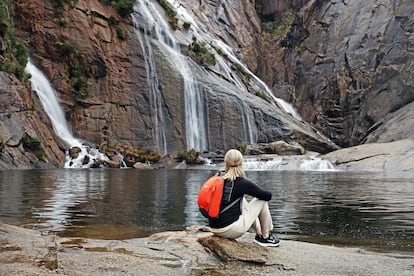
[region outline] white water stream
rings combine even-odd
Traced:
[[[76,147],[81,149],[78,158],[72,159],[67,155],[64,167],[67,168],[87,168],[93,165],[95,159],[108,160],[107,156],[101,153],[96,149],[84,145],[83,141],[74,137],[67,123],[63,110],[60,105],[56,92],[51,85],[49,81],[45,76],[32,62],[29,57],[29,59],[25,69],[26,72],[31,74],[31,82],[32,88],[37,94],[41,102],[44,109],[52,123],[56,135],[66,143],[69,148]],[[89,162],[83,164],[85,156],[89,155]]]
[[[25,69],[26,72],[31,74],[31,82],[33,90],[37,93],[44,109],[48,115],[52,123],[55,133],[70,147],[79,147],[82,151],[77,159],[70,159],[68,156],[64,168],[87,168],[93,165],[93,159],[108,160],[107,156],[101,153],[96,149],[86,146],[83,141],[73,136],[67,123],[56,93],[48,80],[45,76],[29,59],[28,63]],[[319,171],[334,170],[334,166],[328,161],[317,158],[299,156],[297,157],[276,157],[268,160],[264,160],[254,157],[246,157],[244,161],[244,170],[304,170]],[[89,155],[89,163],[83,164],[85,155]],[[254,136],[250,132],[248,136]]]
[[[291,104],[274,96],[266,84],[251,72],[234,54],[232,48],[219,39],[212,37],[207,28],[193,18],[180,1],[174,0],[167,0],[177,13],[177,17],[183,22],[190,22],[191,28],[185,36],[181,33],[173,31],[166,19],[162,10],[156,1],[142,0],[136,2],[132,16],[137,35],[144,57],[146,67],[148,84],[152,101],[151,105],[156,113],[154,124],[154,129],[161,129],[155,135],[156,142],[160,150],[167,151],[165,137],[161,123],[163,118],[162,109],[163,103],[161,102],[162,96],[155,66],[154,47],[165,53],[171,64],[180,74],[184,83],[185,117],[186,123],[185,127],[187,148],[202,151],[207,149],[208,132],[207,127],[208,123],[203,94],[203,90],[198,85],[189,64],[189,58],[181,53],[180,42],[189,44],[190,37],[194,36],[198,41],[210,43],[210,50],[216,53],[217,69],[240,90],[248,93],[246,87],[222,55],[217,54],[220,49],[231,62],[238,65],[246,72],[252,76],[254,80],[267,95],[283,110],[297,119],[302,120]],[[244,140],[250,143],[254,143],[258,140],[253,133],[254,118],[251,108],[246,103],[241,109],[245,115],[242,124],[245,134]]]
[[[184,4],[178,0],[167,0],[175,9],[177,12],[177,17],[184,22],[191,22],[191,27],[190,29],[199,40],[211,43],[212,49],[222,51],[226,57],[239,66],[246,72],[252,76],[263,88],[268,96],[274,100],[280,108],[291,115],[298,120],[302,120],[300,116],[292,105],[282,99],[276,97],[265,83],[248,69],[248,68],[234,53],[232,48],[223,41],[212,36],[208,29],[208,26],[203,26],[204,24],[195,20],[186,9]],[[232,79],[235,85],[239,88],[246,90],[246,88],[242,81],[234,74],[234,70],[230,68],[226,61],[222,57],[222,55],[216,54],[217,61],[219,62],[220,66],[226,73],[228,79]]]
[[[142,0],[136,2],[132,17],[145,62],[150,99],[151,110],[155,112],[153,129],[155,142],[159,149],[160,153],[166,154],[168,152],[163,120],[164,116],[162,109],[164,103],[156,68],[154,54],[154,45],[168,57],[171,66],[177,69],[183,80],[185,104],[186,132],[186,138],[187,148],[202,151],[207,149],[207,117],[203,91],[197,84],[189,65],[189,58],[181,53],[180,42],[160,11],[160,7],[148,0]],[[77,160],[67,160],[65,167],[90,167],[96,158],[107,160],[106,156],[97,150],[85,146],[82,141],[73,136],[67,123],[55,92],[50,83],[40,70],[29,61],[25,70],[32,75],[32,86],[41,100],[44,108],[51,120],[56,134],[71,147],[78,147],[82,149],[80,156]],[[176,10],[180,19],[191,24],[191,33],[200,41],[210,42],[211,50],[220,50],[234,63],[240,66],[253,77],[256,82],[274,101],[279,107],[300,121],[301,118],[290,104],[274,96],[270,89],[239,60],[233,52],[232,48],[222,41],[212,37],[207,28],[199,26],[186,10],[180,1],[167,0]],[[257,141],[253,109],[243,100],[240,109],[245,114],[242,118],[245,140],[252,144]],[[216,54],[219,70],[239,89],[248,92],[246,87],[238,76],[232,70],[227,61],[223,59],[222,55]],[[330,165],[315,159],[308,162],[306,160],[297,166],[302,169],[311,170],[323,168],[331,169]],[[262,166],[278,169],[277,160],[264,164],[255,162],[257,170]],[[91,157],[88,164],[82,164],[85,154]],[[250,162],[249,167],[254,163]]]
[[[186,141],[188,149],[195,149],[199,151],[207,149],[206,121],[205,119],[203,95],[202,90],[197,85],[187,61],[188,57],[182,55],[179,42],[175,35],[172,33],[171,28],[152,1],[142,0],[135,3],[134,12],[132,15],[137,33],[141,32],[140,28],[147,34],[149,31],[156,41],[158,47],[162,47],[162,51],[166,52],[171,65],[178,71],[183,79],[185,107]],[[153,73],[155,70],[152,45],[151,41],[140,41],[142,47],[144,51],[146,64],[147,73]],[[157,101],[162,97],[158,88],[153,86],[154,77],[149,78],[147,77],[151,91]],[[141,36],[139,33],[139,39],[151,39],[149,35]],[[160,102],[158,102],[157,106],[161,106]]]

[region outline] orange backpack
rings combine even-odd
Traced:
[[[203,216],[207,218],[218,218],[220,214],[224,212],[229,209],[238,202],[241,198],[237,199],[231,203],[222,210],[220,212],[220,207],[222,199],[224,180],[222,177],[216,175],[211,177],[204,183],[200,189],[198,196],[198,203],[199,209]],[[230,199],[231,191],[229,197]],[[231,184],[234,185],[234,182]]]
[[[219,216],[220,210],[220,206],[222,197],[224,181],[222,177],[216,175],[211,177],[204,183],[200,189],[198,196],[198,204],[200,212],[207,218],[215,218]]]

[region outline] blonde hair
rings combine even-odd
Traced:
[[[225,155],[224,159],[225,163],[225,169],[226,173],[223,177],[224,179],[235,180],[237,176],[238,177],[245,177],[245,173],[242,167],[243,163],[243,156],[241,152],[235,149],[230,149]]]

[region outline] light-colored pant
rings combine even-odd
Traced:
[[[265,233],[269,233],[273,228],[273,224],[267,201],[260,200],[254,197],[249,203],[244,196],[242,204],[242,213],[239,217],[239,219],[230,225],[223,228],[211,228],[211,231],[217,236],[232,239],[236,239],[240,237],[249,230],[252,224],[256,232],[261,234]]]

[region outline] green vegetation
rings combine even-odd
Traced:
[[[65,19],[63,17],[60,17],[56,18],[56,23],[62,27],[67,27],[67,23]]]
[[[64,42],[62,43],[58,43],[58,48],[60,52],[60,53],[63,57],[73,55],[78,55],[78,53],[75,46],[72,44],[68,42]]]
[[[281,25],[277,25],[275,21],[269,22],[263,22],[262,24],[262,28],[263,32],[270,34],[273,37],[281,38],[285,38],[287,34],[288,34],[295,19],[295,14],[292,12],[286,12],[283,16]]]
[[[251,76],[252,78],[251,74],[244,69],[243,65],[237,62],[232,61],[227,55],[221,48],[215,48],[217,53],[218,54],[223,57],[226,61],[232,64],[233,69],[240,73],[241,75],[241,79],[243,82],[243,83],[247,85],[250,82]]]
[[[246,71],[242,65],[238,63],[233,63],[233,65],[238,72],[242,75],[242,80],[244,84],[248,84],[248,81],[249,83],[251,77],[250,73],[246,72]]]
[[[169,24],[171,27],[171,28],[175,30],[178,29],[178,21],[177,14],[173,7],[172,7],[168,1],[164,0],[158,0],[159,3],[163,8],[169,18]]]
[[[136,1],[134,0],[100,0],[100,2],[108,6],[111,6],[116,9],[117,12],[120,16],[125,18],[133,12],[133,8]]]
[[[264,93],[260,92],[256,92],[256,96],[260,97],[261,98],[267,102],[270,103],[272,102],[270,98]]]
[[[122,40],[126,40],[127,38],[125,31],[119,26],[117,26],[116,29],[116,31],[118,39]]]
[[[183,25],[183,26],[185,30],[189,30],[189,29],[191,26],[192,25],[188,22],[184,22]]]
[[[3,1],[3,3],[0,7],[0,42],[2,42],[3,46],[0,50],[0,70],[5,71],[18,77],[22,81],[24,82],[30,78],[30,75],[24,72],[24,69],[27,63],[28,58],[28,54],[26,46],[16,38],[14,31],[14,26],[13,18],[12,14],[8,14],[13,12],[12,5],[10,1]]]
[[[61,56],[66,65],[67,70],[70,83],[77,92],[79,97],[83,99],[89,96],[88,81],[88,76],[89,76],[87,68],[84,64],[84,59],[82,54],[77,50],[76,46],[67,41],[62,43],[58,43],[57,45]]]
[[[194,60],[201,65],[215,65],[216,63],[216,59],[214,53],[210,51],[207,47],[207,44],[204,42],[197,42],[196,36],[192,38],[192,42],[188,47],[188,56],[189,56]]]
[[[238,146],[238,150],[244,155],[247,155],[248,153],[248,144],[246,143],[242,143]]]
[[[39,140],[30,136],[31,135],[26,134],[23,138],[22,140],[23,146],[25,149],[26,150],[33,152],[39,160],[46,161],[46,155],[44,150]]]
[[[63,8],[65,3],[66,3],[73,7],[77,2],[77,0],[54,0],[53,3],[54,3],[56,7],[61,8]]]
[[[132,167],[135,163],[139,162],[144,163],[158,163],[161,158],[161,156],[159,153],[146,148],[136,148],[128,145],[124,145],[116,144],[114,145],[108,142],[103,142],[99,147],[100,152],[104,153],[109,156],[112,152],[117,152],[124,156],[124,160],[128,167]]]
[[[200,153],[198,152],[194,149],[189,149],[191,150],[185,150],[177,154],[177,158],[183,160],[188,164],[193,164],[197,163]]]
[[[109,19],[109,24],[112,25],[118,25],[119,23],[119,21],[116,17],[115,18],[112,14]]]

